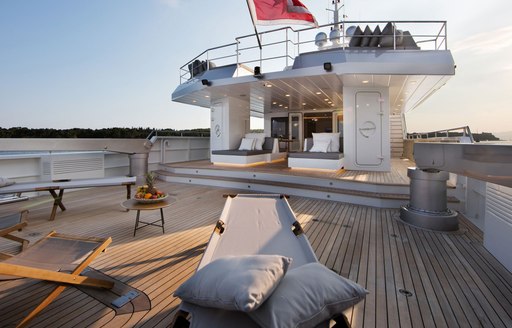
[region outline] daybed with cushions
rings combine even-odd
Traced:
[[[287,155],[284,153],[280,153],[279,150],[278,139],[276,138],[265,137],[265,135],[261,133],[248,133],[242,138],[240,146],[236,149],[228,150],[212,150],[211,155],[211,162],[219,164],[250,164],[264,162],[269,162],[280,159],[282,159]]]
[[[294,152],[288,154],[288,167],[293,168],[324,169],[335,170],[343,168],[343,138],[340,138],[340,133],[313,133],[313,138],[305,138],[304,152]]]
[[[237,195],[228,197],[224,209],[211,237],[195,274],[175,291],[174,295],[182,300],[181,308],[172,326],[176,328],[189,325],[187,314],[191,314],[190,327],[242,327],[246,328],[259,327],[283,328],[288,327],[329,327],[329,319],[335,319],[338,328],[349,326],[341,312],[365,298],[367,292],[362,286],[339,275],[318,262],[313,250],[285,197],[281,195]]]

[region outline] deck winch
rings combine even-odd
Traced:
[[[423,228],[440,231],[455,231],[459,229],[458,220],[458,213],[447,208],[447,190],[446,183],[449,177],[449,172],[433,169],[420,169],[416,167],[411,167],[407,169],[410,180],[410,203],[400,208],[400,218],[405,222]]]

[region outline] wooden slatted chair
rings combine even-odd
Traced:
[[[76,285],[111,289],[113,286],[113,282],[88,277],[80,275],[87,267],[111,242],[111,238],[82,237],[60,234],[52,232],[21,253],[0,263],[0,280],[9,280],[23,278],[37,279],[57,283],[57,285],[46,298],[19,323],[17,327],[24,327],[39,313],[61,294],[68,285]]]
[[[21,243],[22,250],[26,249],[30,241],[10,234],[15,231],[20,231],[27,225],[27,221],[28,211],[24,209],[24,211],[0,217],[0,237],[8,239],[17,242]],[[7,258],[11,256],[0,252],[0,258]]]

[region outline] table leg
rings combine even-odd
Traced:
[[[52,221],[54,220],[56,215],[57,207],[60,207],[62,211],[65,211],[66,209],[62,202],[63,195],[64,191],[64,189],[60,189],[58,196],[53,189],[48,190],[54,199],[54,202],[50,219]]]
[[[161,207],[160,209],[161,218],[162,226],[163,234],[165,234],[164,225],[165,224],[164,219],[163,209]]]
[[[134,238],[136,234],[136,233],[139,223],[140,214],[140,210],[137,210],[136,219],[136,221],[134,231]]]

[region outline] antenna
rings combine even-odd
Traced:
[[[332,4],[334,5],[334,9],[325,9],[328,11],[333,12],[334,17],[333,19],[333,23],[337,23],[340,21],[339,18],[339,11],[345,7],[344,0],[343,1],[343,5],[342,3],[340,8],[339,5],[340,4],[342,0],[332,0]],[[339,29],[341,27],[337,24],[333,26],[335,29]],[[342,16],[343,20],[343,22],[346,17],[345,12],[345,9],[344,12]]]

